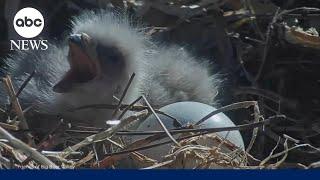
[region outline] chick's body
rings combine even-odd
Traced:
[[[209,65],[206,60],[197,60],[182,48],[174,46],[168,47],[159,47],[150,41],[138,27],[133,25],[128,19],[115,13],[101,11],[97,13],[87,12],[74,19],[73,24],[72,34],[81,34],[77,36],[73,36],[69,43],[62,43],[63,45],[50,44],[47,51],[37,51],[19,52],[6,59],[6,67],[3,73],[10,74],[17,88],[28,76],[34,69],[36,73],[19,97],[23,105],[35,104],[38,111],[56,114],[81,122],[88,122],[92,125],[103,126],[104,122],[110,119],[112,110],[98,109],[88,109],[70,113],[69,109],[92,104],[118,104],[114,97],[120,97],[132,74],[136,75],[122,103],[129,103],[144,94],[154,107],[161,107],[168,104],[180,101],[195,101],[213,105],[220,80],[216,75],[209,75]],[[1,89],[1,105],[7,98],[3,89]]]

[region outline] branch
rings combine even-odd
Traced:
[[[126,118],[120,121],[120,123],[116,125],[111,127],[106,130],[94,135],[87,137],[82,141],[77,144],[76,144],[71,147],[66,148],[63,152],[63,155],[62,155],[64,158],[71,154],[73,152],[85,146],[92,144],[92,143],[104,140],[113,136],[116,132],[132,122],[138,119],[143,118],[148,114],[148,111],[146,110],[140,112]]]
[[[0,128],[0,137],[5,139],[8,140],[8,143],[15,148],[19,149],[20,150],[29,156],[33,159],[41,164],[45,167],[55,169],[59,169],[59,167],[52,162],[46,157],[37,151],[33,149],[26,144],[20,140],[11,135],[11,134],[1,127]]]

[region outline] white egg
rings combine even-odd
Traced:
[[[201,119],[217,109],[206,104],[195,102],[191,102],[181,102],[170,104],[159,109],[163,112],[175,118],[184,126],[188,124],[195,124]],[[198,126],[198,128],[208,128],[229,127],[233,127],[236,125],[223,113],[219,113],[213,116],[212,116]],[[161,160],[163,156],[169,153],[172,144],[166,144],[168,145],[163,145],[146,150],[142,151],[141,152],[149,157],[157,160]],[[243,139],[239,131],[230,131],[228,132],[218,132],[217,135],[228,140],[240,148],[244,149],[244,144]],[[137,131],[143,131],[162,130],[161,126],[157,120],[154,115],[150,115],[145,121],[138,126]],[[158,115],[168,130],[169,129],[179,128],[173,119],[168,117],[164,115],[158,114]],[[155,142],[160,142],[167,141],[169,138],[164,139]],[[138,139],[144,138],[143,136],[133,138]],[[178,134],[173,137],[177,138]]]

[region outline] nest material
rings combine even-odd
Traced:
[[[163,132],[146,132],[122,131],[129,127],[132,127],[132,123],[136,123],[146,118],[149,113],[156,115],[156,112],[163,113],[153,109],[144,97],[142,99],[146,101],[147,107],[139,106],[135,107],[135,104],[127,105],[114,105],[115,112],[132,110],[137,112],[129,117],[122,118],[119,123],[104,130],[102,129],[93,131],[94,128],[88,127],[78,126],[78,130],[74,129],[74,125],[64,124],[62,120],[55,129],[51,130],[39,143],[35,139],[32,133],[24,130],[29,127],[27,123],[21,123],[26,119],[25,114],[22,110],[9,76],[7,76],[3,81],[10,97],[12,110],[14,111],[18,120],[10,121],[1,125],[0,130],[0,136],[4,139],[0,142],[1,164],[4,168],[77,168],[85,167],[106,168],[121,166],[128,168],[219,168],[247,168],[250,163],[248,163],[248,157],[258,162],[252,156],[248,154],[254,143],[258,128],[259,127],[269,124],[272,118],[266,120],[260,121],[261,116],[256,102],[245,102],[237,103],[223,107],[211,113],[213,115],[217,113],[234,109],[245,108],[249,106],[254,106],[254,113],[255,121],[252,123],[235,127],[195,129],[191,126],[176,130],[169,130],[163,125]],[[246,151],[239,149],[232,143],[215,135],[215,132],[223,131],[253,129],[253,137]],[[146,156],[139,152],[140,150],[153,148],[164,143],[173,143],[175,146],[162,162],[158,162]],[[147,133],[152,134],[149,137],[127,144],[122,140],[122,135],[130,135],[145,134]],[[19,135],[20,139],[24,138],[27,144],[18,139],[3,128],[13,128],[17,132],[22,131],[23,133]],[[273,158],[272,152],[268,160],[260,161],[260,167],[268,167],[268,161]],[[85,137],[69,134],[73,132],[91,134]],[[168,141],[156,144],[152,143],[167,137],[172,138]],[[175,139],[170,135],[176,133],[181,134],[179,138]],[[59,148],[62,151],[45,151],[45,149]],[[203,122],[207,119],[202,118],[199,122]],[[108,153],[100,154],[102,150]],[[286,152],[283,159],[287,156]],[[159,123],[162,123],[159,117]],[[130,159],[127,158],[129,154]]]
[[[215,134],[202,135],[204,136],[195,137],[184,140],[180,142],[181,147],[174,147],[170,153],[165,158],[166,161],[172,161],[165,166],[167,168],[173,168],[184,169],[182,168],[191,169],[203,169],[236,168],[240,168],[246,165],[245,151],[244,153],[243,150],[237,148],[231,143],[226,140],[224,140]]]

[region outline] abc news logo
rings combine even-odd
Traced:
[[[42,20],[37,18],[37,19],[34,20],[34,21],[25,16],[25,18],[23,19],[20,18],[15,21],[17,22],[15,22],[17,27],[24,27],[24,26],[28,27],[32,27],[33,25],[37,27],[40,27],[42,24]]]
[[[13,23],[15,31],[22,37],[29,39],[27,40],[10,40],[11,47],[10,50],[44,50],[48,49],[48,44],[47,40],[43,40],[41,39],[37,40],[31,39],[39,35],[42,31],[44,27],[44,19],[41,13],[36,9],[29,7],[21,9],[17,12],[14,18]]]

